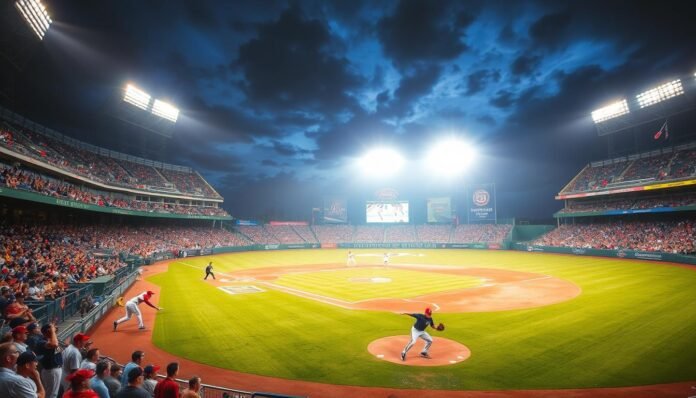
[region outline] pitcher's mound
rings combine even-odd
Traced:
[[[400,355],[403,349],[410,340],[410,336],[400,335],[398,336],[390,336],[375,340],[368,345],[368,351],[378,359],[399,364],[411,366],[440,366],[457,364],[465,360],[470,357],[471,351],[464,345],[452,340],[440,337],[433,336],[433,343],[429,351],[431,359],[423,358],[419,355],[425,342],[420,338],[407,354],[406,360],[402,361]]]

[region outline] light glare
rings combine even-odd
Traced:
[[[15,2],[15,6],[40,40],[43,40],[45,34],[49,28],[52,21],[41,1],[42,0],[19,0]]]
[[[425,160],[428,167],[434,172],[441,176],[450,177],[455,177],[461,174],[471,163],[474,159],[475,153],[472,147],[465,142],[458,139],[453,138],[444,140],[438,143],[431,148],[428,153]]]
[[[152,111],[153,114],[174,122],[176,122],[178,118],[179,111],[180,110],[168,103],[157,99],[155,100]]]
[[[661,102],[670,98],[675,97],[684,93],[681,81],[678,79],[639,94],[636,97],[640,107],[642,108]]]
[[[378,148],[370,151],[361,158],[359,163],[362,169],[368,176],[375,177],[381,177],[393,175],[400,170],[404,163],[404,158],[396,150],[385,148]]]
[[[144,110],[148,108],[151,96],[145,92],[130,84],[128,84],[126,90],[124,97],[124,101],[134,105]]]
[[[602,108],[596,110],[592,112],[592,117],[595,123],[599,123],[607,120],[613,118],[630,113],[629,112],[628,104],[625,98],[620,101],[618,101]]]

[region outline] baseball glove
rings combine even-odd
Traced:
[[[445,325],[443,323],[439,323],[436,328],[439,331],[444,331],[445,329]]]

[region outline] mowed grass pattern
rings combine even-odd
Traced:
[[[432,272],[415,271],[381,267],[370,267],[330,270],[324,270],[313,272],[291,273],[284,275],[272,283],[350,302],[382,298],[407,298],[432,293],[458,290],[478,286],[483,282],[480,278],[444,274]],[[371,282],[371,278],[378,278],[378,282]]]
[[[505,251],[429,250],[400,250],[404,256],[393,258],[391,263],[440,264],[468,267],[502,268],[551,275],[571,281],[582,288],[582,295],[572,300],[540,308],[486,313],[435,314],[434,319],[448,324],[443,335],[433,332],[434,337],[442,336],[461,342],[471,349],[472,357],[457,365],[432,368],[407,367],[378,360],[367,353],[366,346],[379,337],[408,334],[412,323],[410,318],[386,312],[348,310],[276,291],[242,295],[230,295],[202,280],[204,264],[213,259],[218,278],[224,278],[226,272],[254,268],[310,264],[344,264],[347,250],[302,250],[278,252],[246,252],[212,257],[190,258],[171,266],[168,272],[148,279],[162,286],[160,304],[168,310],[157,315],[153,338],[156,345],[176,355],[219,367],[256,374],[337,384],[407,388],[478,390],[581,388],[642,385],[693,380],[696,374],[696,345],[693,337],[696,330],[696,268],[637,261]],[[379,265],[379,250],[353,250],[358,254],[375,254],[374,265]]]

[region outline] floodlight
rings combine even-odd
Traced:
[[[473,149],[470,145],[463,141],[455,138],[450,138],[441,141],[433,146],[429,151],[425,160],[428,167],[439,176],[454,177],[460,175],[473,160],[475,156]]]
[[[624,115],[629,113],[628,103],[627,103],[626,99],[622,99],[622,100],[611,104],[602,108],[596,110],[592,112],[592,117],[595,123],[599,123],[616,117]]]
[[[370,176],[377,177],[381,177],[393,175],[402,167],[404,160],[402,156],[395,150],[387,148],[378,148],[370,151],[360,159],[359,163],[364,172]]]
[[[49,28],[52,21],[41,1],[42,0],[19,0],[15,2],[15,6],[21,14],[27,23],[37,35],[41,41],[43,39],[45,34]]]
[[[640,107],[643,108],[663,101],[685,93],[684,92],[680,79],[675,80],[659,86],[655,88],[644,92],[637,95],[636,98]]]
[[[158,99],[155,99],[154,104],[152,109],[152,113],[163,118],[171,121],[176,123],[179,113],[179,109],[166,102],[162,101]]]
[[[146,111],[149,105],[151,96],[145,92],[128,83],[124,97],[124,101],[136,106]]]

